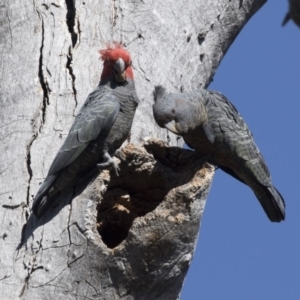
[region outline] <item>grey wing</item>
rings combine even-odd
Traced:
[[[58,152],[49,170],[48,176],[55,174],[73,162],[83,151],[87,146],[90,141],[94,139],[100,134],[104,135],[108,133],[112,126],[120,109],[120,105],[116,97],[109,93],[103,94],[99,89],[95,89],[88,97],[76,118],[64,143]]]
[[[259,183],[265,186],[269,186],[271,182],[270,177],[270,173],[264,159],[254,141],[253,136],[239,113],[233,104],[223,95],[217,92],[209,92],[212,96],[210,105],[213,109],[209,113],[209,120],[212,114],[214,120],[213,124],[213,128],[219,131],[223,138],[223,140],[230,152],[235,154],[238,159],[242,159],[251,172],[255,176]]]

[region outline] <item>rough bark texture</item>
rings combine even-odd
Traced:
[[[156,125],[152,116],[152,91],[155,84],[163,84],[169,91],[188,90],[209,84],[219,63],[238,33],[249,19],[263,4],[266,0],[214,1],[201,0],[173,1],[104,0],[91,2],[66,0],[20,2],[16,0],[3,0],[0,6],[0,63],[1,67],[0,90],[0,137],[1,141],[0,174],[1,231],[0,236],[0,290],[2,299],[170,299],[177,299],[193,254],[205,201],[213,175],[213,169],[192,152],[170,147],[158,140],[148,140],[152,137],[160,138],[172,146],[181,145],[181,141]],[[97,51],[109,41],[122,42],[132,54],[137,92],[141,101],[133,125],[131,141],[120,153],[121,175],[117,179],[105,170],[93,181],[88,177],[76,191],[77,195],[70,204],[73,191],[67,192],[61,199],[61,204],[39,222],[29,213],[33,198],[86,96],[98,84],[101,68]]]

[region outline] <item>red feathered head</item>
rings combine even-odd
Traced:
[[[124,61],[126,69],[125,72],[127,78],[133,79],[133,73],[131,65],[131,59],[130,54],[126,51],[128,50],[124,49],[122,45],[117,43],[115,43],[111,45],[107,45],[107,49],[99,50],[100,56],[101,54],[100,59],[104,61],[104,67],[101,78],[102,79],[106,78],[111,75],[112,70],[111,67],[116,61],[120,58]]]

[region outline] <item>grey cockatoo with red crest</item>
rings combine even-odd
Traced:
[[[118,166],[112,157],[117,149],[121,147],[122,143],[126,140],[130,132],[135,112],[139,101],[135,90],[132,66],[130,54],[119,44],[114,44],[106,49],[99,51],[103,62],[103,69],[99,85],[87,98],[79,113],[76,117],[67,137],[53,161],[48,174],[35,197],[32,209],[36,216],[41,217],[53,204],[65,188],[74,182],[79,173],[84,174],[97,166],[100,170],[111,166],[118,175]]]
[[[235,107],[226,97],[219,93],[202,89],[186,93],[167,93],[163,87],[157,86],[154,92],[154,99],[153,112],[155,120],[160,127],[165,128],[178,135],[182,136],[187,145],[207,158],[211,162],[227,173],[250,187],[255,194],[270,220],[274,222],[279,222],[285,219],[285,204],[284,200],[278,191],[272,184],[269,171],[264,159],[254,141],[250,131]]]

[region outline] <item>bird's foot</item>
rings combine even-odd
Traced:
[[[119,150],[116,150],[113,156],[116,157],[122,161],[126,161],[126,157],[124,153],[123,153],[121,149],[117,149]]]
[[[107,153],[106,152],[103,156],[103,162],[98,164],[97,165],[98,169],[101,170],[108,168],[108,167],[112,167],[114,170],[117,176],[119,176],[119,170],[120,170],[118,165],[114,159]]]

